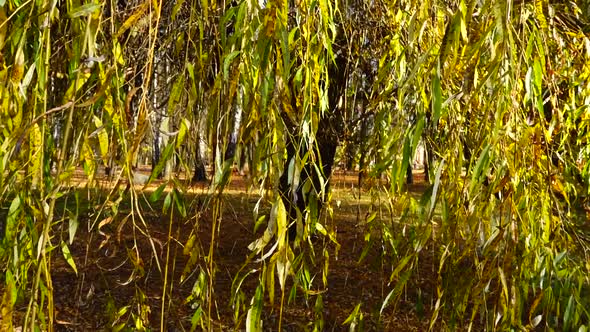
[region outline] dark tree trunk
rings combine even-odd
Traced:
[[[224,160],[226,161],[234,158],[236,150],[237,142],[237,136],[234,136],[233,133],[230,137],[226,150],[225,149]]]
[[[409,184],[413,184],[413,178],[412,167],[412,163],[410,160],[410,163],[407,168],[406,177],[406,183]]]
[[[308,211],[310,216],[318,216],[323,206],[324,202],[319,193],[313,190],[307,193],[303,192],[304,185],[307,181],[311,181],[313,188],[320,188],[322,182],[318,173],[314,168],[313,164],[307,163],[301,171],[299,186],[293,190],[288,182],[289,164],[292,157],[295,156],[296,150],[293,141],[289,140],[287,144],[287,153],[288,157],[283,170],[282,176],[280,177],[279,188],[283,202],[291,223],[289,227],[289,240],[294,241],[297,235],[297,227],[296,222],[298,213],[305,219],[306,202],[309,202],[313,194],[317,202],[317,210],[313,211]],[[335,159],[335,155],[338,144],[338,137],[328,130],[331,120],[325,117],[320,123],[317,135],[317,149],[314,151],[320,160],[318,165],[327,182],[325,190],[329,191],[329,178],[331,175]],[[301,151],[302,154],[308,151]]]
[[[329,181],[335,160],[335,156],[339,141],[344,131],[342,109],[337,106],[339,99],[344,93],[346,85],[347,57],[341,53],[330,66],[329,73],[330,78],[328,95],[330,109],[323,114],[319,122],[316,134],[316,141],[313,146],[303,146],[300,151],[296,151],[297,143],[302,141],[298,135],[287,135],[287,157],[279,183],[279,191],[289,218],[289,238],[292,242],[297,236],[297,227],[296,223],[298,212],[302,217],[302,222],[305,223],[305,209],[308,208],[309,218],[318,218],[324,203],[325,196],[320,196],[321,176],[325,179],[326,187],[324,188],[325,192],[329,191]],[[302,155],[311,151],[316,157],[317,162],[313,163],[312,158],[308,158],[308,162],[302,167],[298,188],[291,188],[288,182],[289,164],[292,158],[298,153]],[[283,116],[287,129],[292,133],[297,133],[296,127],[290,120],[289,116]],[[304,184],[310,180],[313,188],[308,192],[304,192]],[[291,100],[292,109],[297,109],[297,100]],[[320,169],[321,175],[315,170],[315,164]],[[314,198],[317,204],[309,204]]]
[[[239,162],[238,169],[239,169],[240,175],[246,175],[251,172],[250,167],[251,169],[251,163],[252,159],[251,152],[252,154],[252,149],[250,144],[244,145],[242,145],[240,152]]]
[[[346,160],[345,165],[345,170],[347,171],[354,170],[355,164],[355,157],[357,149],[357,146],[351,142],[349,142],[345,150],[345,156]]]
[[[200,142],[197,142],[195,152],[195,168],[192,180],[194,182],[203,182],[207,181],[207,176],[205,167],[200,149]]]

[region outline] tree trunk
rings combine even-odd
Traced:
[[[413,184],[413,178],[412,167],[412,163],[410,160],[410,163],[407,168],[406,177],[406,184]]]
[[[306,208],[311,221],[317,221],[327,195],[320,194],[329,192],[329,184],[337,148],[344,131],[342,103],[338,102],[344,94],[347,81],[347,64],[348,58],[343,53],[339,53],[334,62],[329,66],[328,107],[321,116],[315,136],[316,140],[313,146],[301,146],[300,156],[311,151],[316,157],[314,163],[312,158],[308,158],[301,171],[299,184],[295,189],[288,183],[289,167],[290,162],[296,155],[296,144],[302,141],[300,135],[287,135],[287,157],[279,183],[279,193],[282,199],[289,217],[290,226],[288,231],[290,241],[295,240],[298,232],[296,223],[299,214],[304,225]],[[283,116],[287,129],[292,133],[297,133],[297,127],[293,124],[288,116]],[[311,181],[312,186],[309,192],[304,192],[304,186],[307,181]],[[291,105],[294,110],[298,108],[296,100],[292,98]],[[316,165],[321,172],[315,171]],[[323,181],[325,188],[320,188]],[[314,200],[318,204],[313,204]]]
[[[287,144],[287,161],[284,166],[282,174],[280,178],[279,189],[283,202],[291,223],[288,230],[290,241],[294,241],[297,236],[297,226],[296,222],[299,214],[305,224],[305,219],[306,201],[309,215],[309,218],[317,218],[324,204],[324,200],[320,194],[321,181],[320,176],[314,168],[314,164],[306,163],[301,171],[299,185],[293,190],[288,182],[289,166],[291,159],[295,156],[296,152],[294,142],[290,139]],[[318,166],[325,179],[326,186],[325,192],[329,191],[329,179],[331,175],[335,159],[335,155],[338,144],[338,139],[333,133],[329,132],[330,122],[330,118],[323,118],[320,122],[319,128],[316,136],[317,142],[317,147],[314,152],[319,158]],[[311,181],[312,185],[312,189],[306,193],[304,191],[304,185],[307,181]],[[314,206],[309,204],[311,199],[315,199],[318,205]],[[302,154],[308,151],[301,151]]]
[[[205,166],[203,161],[200,144],[201,146],[201,143],[199,139],[198,141],[195,150],[195,167],[194,174],[192,180],[194,182],[203,182],[207,181],[207,176]]]
[[[159,130],[156,129],[153,142],[152,159],[152,171],[160,161],[160,153],[161,155],[160,148],[160,135]],[[161,174],[158,174],[158,178],[161,178]]]

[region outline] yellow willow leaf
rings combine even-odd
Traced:
[[[108,113],[110,117],[114,118],[114,116],[115,108],[114,110],[113,99],[110,89],[106,89],[108,90],[105,93],[106,95],[104,103],[103,108]],[[114,121],[114,119],[113,118],[113,123]],[[118,122],[117,125],[119,124]]]
[[[271,8],[266,12],[268,13],[265,17],[265,35],[268,37],[273,37],[276,29],[277,16],[276,12],[276,8]]]
[[[178,148],[181,146],[185,139],[187,133],[190,128],[190,122],[185,118],[184,117],[181,121],[180,126],[179,133],[177,137],[176,146]]]
[[[81,159],[84,161],[84,170],[88,178],[88,179],[92,180],[94,177],[96,169],[96,163],[94,159],[94,154],[92,149],[90,145],[87,140],[84,140],[82,147]]]
[[[77,7],[69,12],[68,15],[71,18],[75,18],[94,14],[100,12],[100,10],[102,6],[101,4],[93,3],[88,3]]]
[[[145,135],[147,128],[149,124],[147,120],[147,111],[145,107],[140,107],[137,117],[137,124],[134,138],[132,146],[127,157],[129,163],[131,164],[135,162],[139,147]]]
[[[149,4],[149,2],[145,1],[147,2],[142,3],[137,9],[123,24],[119,29],[113,38],[117,38],[130,28],[137,23],[137,21],[143,17]]]
[[[24,61],[25,63],[24,52],[22,46],[16,51],[11,77],[12,82],[20,82],[24,74]]]
[[[543,12],[544,7],[548,6],[547,5],[545,0],[535,0],[535,18],[537,19],[542,30],[547,30],[548,26],[547,21]]]
[[[330,18],[331,16],[329,12],[327,0],[320,0],[319,3],[320,7],[320,11],[322,19],[322,23],[323,27],[327,27],[325,26],[330,22]]]
[[[30,143],[30,154],[29,161],[31,162],[30,167],[30,172],[32,175],[32,186],[35,187],[38,185],[41,179],[42,171],[41,173],[42,167],[43,145],[42,134],[38,124],[36,122],[32,127],[30,131],[29,137]]]
[[[287,0],[282,0],[280,3],[280,16],[281,22],[287,22],[288,18],[289,5],[289,1]]]
[[[506,4],[503,2],[499,1],[493,4],[493,12],[496,19],[496,24],[495,26],[497,30],[499,36],[503,36],[506,30],[506,24],[505,19],[506,15]]]
[[[72,268],[76,274],[78,273],[76,265],[73,257],[67,244],[63,241],[61,241],[61,247],[63,256],[66,261]]]
[[[99,143],[99,147],[101,154],[102,159],[104,164],[107,165],[108,161],[108,150],[109,142],[108,135],[101,120],[96,116],[94,116],[94,121],[96,128],[97,128],[95,132],[98,137]]]
[[[278,239],[280,251],[281,249],[282,251],[284,243],[283,239],[286,232],[287,226],[287,215],[285,207],[283,203],[282,199],[279,198],[275,203],[276,220]]]
[[[269,301],[272,306],[274,304],[275,286],[274,288],[275,282],[274,275],[275,277],[275,275],[273,266],[276,265],[276,261],[277,255],[273,256],[269,263],[267,268],[265,269],[266,275],[268,294]]]
[[[119,43],[115,41],[113,48],[113,56],[117,63],[123,65],[125,64],[125,61],[123,55],[122,47],[121,47],[120,43]]]
[[[6,114],[10,117],[8,120],[8,126],[7,126],[10,131],[20,128],[22,122],[23,114],[23,102],[20,94],[18,91],[17,85],[9,84],[8,87],[8,100],[9,100]]]
[[[448,67],[452,72],[457,55],[457,46],[460,34],[461,34],[461,27],[463,23],[461,12],[457,11],[449,23],[446,29],[445,34],[442,41],[440,49],[440,62],[444,69],[445,62],[452,54],[452,57],[449,61]]]
[[[551,185],[554,192],[557,192],[563,196],[568,203],[569,203],[569,199],[566,191],[565,190],[563,183],[556,177],[554,177],[551,181]]]
[[[203,11],[202,13],[204,18],[204,21],[208,21],[208,13],[209,5],[207,0],[201,0],[201,7]],[[213,2],[212,6],[213,11],[215,8],[215,2]]]
[[[4,45],[4,42],[6,37],[8,24],[3,24],[0,28],[0,49],[3,49]],[[7,18],[4,7],[0,7],[0,22],[6,22],[7,20]]]
[[[171,115],[174,113],[176,107],[180,104],[185,84],[185,76],[183,75],[179,75],[172,88],[170,92],[168,104],[168,114]]]
[[[176,3],[173,8],[171,17],[173,21],[176,19],[176,16],[178,12],[182,7],[183,3],[184,5],[185,0],[177,0]]]
[[[282,291],[285,289],[285,285],[288,274],[291,268],[291,263],[288,258],[286,248],[284,248],[276,254],[277,259],[276,262],[277,275],[279,279],[279,283]]]
[[[90,72],[86,73],[80,73],[79,78],[73,81],[68,89],[65,94],[64,99],[65,102],[71,101],[76,98],[75,97],[76,93],[81,89],[89,78],[90,78],[91,74]]]

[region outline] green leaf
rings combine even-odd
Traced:
[[[424,113],[420,114],[415,125],[413,134],[412,139],[412,149],[414,156],[420,142],[425,124],[425,118]]]
[[[289,48],[289,33],[286,29],[282,27],[281,30],[281,51],[283,58],[283,73],[282,73],[284,78],[288,78],[290,74],[291,70],[291,62]]]
[[[170,191],[166,196],[164,202],[163,206],[162,211],[164,214],[169,210],[172,203],[172,196]]]
[[[567,252],[567,250],[564,250],[556,256],[553,262],[554,267],[557,269],[562,261],[564,259]]]
[[[203,323],[202,320],[203,314],[204,312],[201,306],[198,306],[191,318],[191,331],[197,330],[196,329],[197,325],[201,325]]]
[[[532,33],[531,31],[531,36],[528,38],[527,45],[525,53],[525,58],[526,60],[530,60],[532,55],[534,44],[535,46],[535,39],[534,34],[538,31],[534,27]]]
[[[72,267],[76,274],[78,274],[77,268],[70,251],[68,246],[67,245],[64,241],[61,241],[61,247],[63,255],[67,263]]]
[[[72,244],[75,237],[76,232],[79,224],[78,219],[76,215],[69,217],[69,225],[68,229],[69,237],[69,243]]]
[[[400,262],[399,262],[390,276],[390,281],[396,280],[394,279],[397,278],[399,274],[406,266],[414,256],[410,254],[402,258]]]
[[[75,8],[67,14],[71,18],[75,18],[94,14],[98,12],[102,6],[101,4],[93,3],[88,3]]]
[[[246,332],[253,332],[262,331],[262,323],[261,316],[263,300],[263,296],[262,285],[258,285],[256,292],[254,296],[251,301],[250,307],[247,313],[246,322]]]
[[[184,204],[183,196],[179,193],[177,189],[173,189],[173,196],[174,200],[177,210],[184,219],[187,215],[186,211],[185,202]]]
[[[118,332],[123,330],[126,326],[126,324],[124,323],[119,323],[117,324],[112,327],[112,331],[114,332]]]
[[[574,307],[575,303],[574,299],[574,295],[572,293],[569,298],[567,306],[564,313],[563,322],[563,329],[565,330],[569,330],[573,322],[573,315],[575,310]]]
[[[18,294],[18,290],[16,286],[16,282],[14,278],[13,274],[11,270],[7,270],[6,272],[5,279],[6,287],[5,291],[8,296],[9,300],[9,303],[11,307],[16,303]]]
[[[359,315],[360,308],[361,304],[357,304],[351,313],[343,323],[343,325],[350,324],[354,323]]]
[[[146,184],[147,185],[153,181],[163,170],[164,169],[167,162],[171,157],[173,153],[175,145],[173,141],[168,144],[164,150],[158,163],[153,169],[148,180]]]
[[[369,225],[376,217],[377,215],[377,211],[373,211],[367,218],[365,224]]]
[[[395,287],[390,292],[386,297],[383,303],[382,304],[380,311],[380,315],[383,314],[384,309],[387,307],[392,300],[396,300],[401,294],[403,290],[406,286],[406,284],[412,274],[412,270],[410,269],[409,269],[402,274],[397,282]]]
[[[484,170],[487,172],[487,167],[489,159],[489,151],[492,145],[488,144],[483,150],[473,170],[469,189],[469,193],[472,194],[474,189],[477,184],[481,183]]]
[[[240,51],[233,51],[225,57],[224,62],[223,70],[224,78],[225,79],[227,80],[229,75],[229,67],[234,58],[240,54],[242,52]]]
[[[154,203],[160,200],[161,195],[166,187],[167,185],[167,183],[163,183],[150,195],[149,199],[151,203]]]
[[[7,239],[13,239],[15,233],[18,227],[18,223],[20,222],[19,218],[21,210],[21,203],[20,196],[16,195],[11,203],[6,221],[6,228],[5,232]]]
[[[541,98],[542,91],[543,71],[541,65],[541,64],[538,58],[535,58],[533,68],[534,83],[536,91],[535,92],[540,95],[537,96]]]
[[[184,91],[185,75],[178,75],[178,76],[170,92],[168,103],[168,115],[170,115],[174,114],[174,112],[179,103],[180,103],[183,91]]]

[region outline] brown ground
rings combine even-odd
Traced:
[[[181,251],[196,223],[199,242],[206,256],[211,236],[211,211],[203,207],[206,189],[201,185],[192,186],[187,200],[189,216],[196,216],[187,221],[175,217],[172,223],[172,241],[167,241],[171,217],[161,214],[161,205],[145,208],[143,214],[147,227],[142,226],[139,218],[130,219],[121,227],[121,220],[130,210],[129,202],[122,202],[119,214],[113,221],[101,227],[101,231],[110,239],[100,248],[101,243],[106,237],[95,231],[88,233],[89,224],[97,219],[97,206],[81,212],[80,225],[74,241],[70,248],[78,269],[78,275],[68,266],[57,249],[53,256],[52,277],[56,315],[55,326],[57,331],[96,331],[111,330],[114,312],[127,305],[131,306],[121,321],[133,326],[129,312],[138,313],[141,304],[137,302],[139,290],[145,292],[144,307],[149,309],[150,330],[160,330],[163,275],[157,268],[155,257],[165,263],[168,245],[170,249],[168,293],[165,305],[165,331],[190,330],[190,320],[195,310],[185,303],[197,278],[197,273],[190,274],[183,284],[179,282],[181,273],[188,259]],[[334,243],[326,243],[330,254],[328,288],[323,290],[320,266],[309,268],[316,274],[312,288],[323,292],[325,331],[347,331],[349,326],[342,324],[357,304],[361,304],[365,331],[427,331],[430,310],[435,294],[436,269],[432,257],[432,250],[424,250],[426,256],[420,258],[420,265],[410,284],[404,291],[396,308],[387,307],[380,318],[379,311],[384,299],[395,284],[388,284],[391,271],[390,259],[384,259],[379,245],[371,247],[366,259],[359,263],[359,258],[364,246],[364,220],[370,201],[366,192],[360,200],[351,195],[356,189],[357,174],[339,172],[332,178],[334,218],[326,225],[336,230],[337,240],[341,246],[336,256]],[[214,258],[216,269],[214,284],[213,331],[232,331],[235,325],[230,300],[232,282],[250,252],[246,247],[257,237],[253,232],[253,208],[259,198],[254,189],[248,192],[245,180],[234,173],[231,185],[223,199],[224,212],[219,231],[216,235]],[[315,296],[310,296],[307,304],[300,290],[295,301],[284,307],[283,331],[303,331],[313,329]],[[278,327],[280,293],[277,287],[273,310],[266,296],[263,317],[265,331],[276,331]],[[133,265],[127,253],[135,244],[141,256],[144,275],[133,275]],[[245,280],[242,290],[246,296],[244,302],[248,304],[259,282],[255,274]],[[416,194],[424,190],[423,178],[416,172],[417,184],[408,189]],[[320,261],[324,238],[314,238],[313,242]],[[139,228],[148,230],[154,241],[155,252],[147,238],[139,233]],[[419,291],[425,308],[418,314],[416,305]],[[27,300],[17,303],[17,312],[24,312]],[[97,191],[80,190],[80,194],[98,195]],[[67,241],[67,222],[63,226],[63,238]],[[158,183],[145,190],[151,193]],[[287,288],[291,287],[293,278],[289,277]],[[146,206],[144,198],[140,193],[139,200]],[[239,329],[243,330],[245,314]],[[262,210],[269,211],[266,204]],[[70,206],[71,201],[61,206]],[[60,243],[55,238],[52,243]]]

